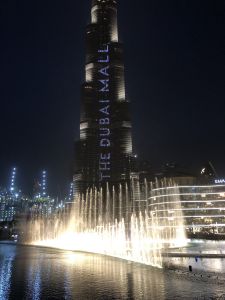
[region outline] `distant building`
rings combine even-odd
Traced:
[[[14,166],[11,171],[10,178],[9,186],[8,187],[4,189],[0,189],[0,222],[10,222],[14,220],[15,216],[21,209],[21,196],[22,198],[21,192],[17,187],[16,182],[17,170]]]
[[[179,218],[183,216],[184,222],[187,232],[194,233],[200,232],[205,233],[218,233],[225,234],[225,182],[222,184],[216,182],[222,182],[222,180],[215,181],[214,184],[200,185],[192,184],[197,179],[189,177],[181,177],[179,182],[176,178],[170,179],[165,179],[163,183],[155,184],[151,191],[151,195],[149,198],[149,209],[152,211],[157,211],[158,220],[165,218],[165,216],[168,212],[168,206],[164,204],[180,203],[180,208],[177,210],[181,210],[182,214]],[[170,211],[170,219],[172,222],[175,217],[176,218],[174,209]]]
[[[22,205],[23,197],[22,197],[20,192],[16,193],[12,193],[6,190],[2,190],[1,192],[0,190],[0,222],[9,222],[14,220],[16,214],[18,214],[22,209]]]

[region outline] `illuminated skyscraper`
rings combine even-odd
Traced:
[[[132,167],[132,141],[131,124],[129,102],[126,97],[125,88],[123,50],[123,46],[118,38],[117,15],[117,1],[113,0],[93,0],[91,11],[91,22],[86,29],[86,52],[85,81],[82,87],[80,124],[80,138],[75,147],[75,157],[74,184],[76,191],[84,191],[91,186],[101,186],[108,182],[112,184],[124,181],[129,181]]]

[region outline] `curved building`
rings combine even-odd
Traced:
[[[193,233],[199,232],[212,233],[225,233],[225,184],[193,185],[175,185],[168,181],[164,181],[164,183],[152,189],[150,198],[149,199],[149,209],[157,213],[158,220],[164,220],[165,218],[172,222],[176,218],[183,218],[187,231]],[[180,204],[180,208],[176,208],[176,204]],[[176,214],[180,211],[180,215]]]

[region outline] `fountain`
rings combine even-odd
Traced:
[[[161,251],[167,247],[179,247],[185,244],[185,239],[184,228],[182,218],[171,218],[170,214],[173,208],[171,204],[165,201],[164,206],[163,219],[151,204],[151,192],[153,188],[145,179],[144,184],[133,180],[130,188],[126,183],[111,187],[107,186],[99,189],[95,187],[88,189],[85,194],[75,198],[74,204],[70,212],[69,216],[63,213],[53,216],[47,220],[43,218],[35,218],[29,221],[27,225],[28,231],[28,239],[30,244],[35,245],[77,251],[89,252],[94,253],[111,256],[162,268],[162,260]]]

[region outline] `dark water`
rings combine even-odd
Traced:
[[[32,299],[36,300],[41,299],[127,299],[151,299],[155,300],[166,299],[225,299],[225,286],[210,283],[206,283],[196,280],[181,277],[170,271],[164,271],[141,265],[111,258],[88,254],[68,252],[48,249],[7,245],[0,245],[0,299]]]

